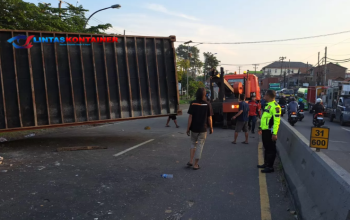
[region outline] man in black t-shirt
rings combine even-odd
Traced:
[[[204,88],[199,88],[196,93],[196,100],[191,102],[188,112],[189,116],[188,120],[187,133],[189,137],[191,134],[191,138],[190,161],[186,164],[189,166],[193,166],[193,170],[197,170],[200,168],[198,162],[201,157],[202,152],[204,144],[206,139],[208,126],[209,125],[211,135],[213,132],[212,119],[213,111],[210,103],[206,101],[206,92]],[[193,159],[195,159],[195,164],[193,165]]]

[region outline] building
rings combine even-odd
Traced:
[[[341,78],[345,79],[346,77],[347,68],[339,65],[340,64],[328,63],[326,66],[326,72],[327,70],[326,76],[326,80],[325,77],[324,73],[325,69],[325,65],[316,66],[310,69],[311,71],[312,81],[314,84],[315,85],[327,85],[328,80],[330,79]]]
[[[305,71],[306,72],[295,73],[297,74],[288,75],[286,81],[287,81],[286,83],[288,86],[288,88],[299,87],[303,86],[304,83],[309,83],[307,84],[312,85],[312,79],[309,73]]]
[[[262,68],[263,74],[265,77],[278,76],[284,76],[284,73],[286,73],[286,75],[295,74],[301,71],[299,70],[301,69],[307,69],[312,67],[312,65],[307,65],[306,63],[300,62],[289,62],[287,61],[282,63],[281,61],[276,61]]]

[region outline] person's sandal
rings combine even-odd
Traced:
[[[198,164],[198,168],[193,167],[193,170],[197,170],[201,168],[200,167]]]
[[[194,165],[188,162],[187,165],[188,166],[190,167]]]

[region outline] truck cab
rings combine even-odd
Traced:
[[[337,103],[336,108],[334,112],[336,113],[329,117],[333,117],[332,120],[335,119],[339,121],[342,126],[350,122],[350,95],[341,95],[337,101]]]
[[[350,86],[348,85],[340,85],[338,86],[332,87],[327,90],[326,102],[325,104],[327,115],[329,116],[330,120],[331,121],[335,120],[339,121],[342,126],[350,122]]]
[[[250,101],[252,96],[255,96],[257,101],[260,101],[261,97],[260,92],[260,88],[258,83],[258,79],[255,75],[251,74],[224,75],[224,70],[222,66],[220,69],[220,73],[215,70],[211,70],[209,73],[210,79],[210,89],[212,94],[214,93],[215,87],[218,88],[218,97],[211,96],[210,100],[213,110],[214,115],[213,118],[213,123],[218,123],[222,124],[224,128],[234,125],[235,122],[230,119],[238,113],[239,107],[239,94],[245,94],[246,102]]]

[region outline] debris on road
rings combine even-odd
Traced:
[[[194,201],[190,200],[191,201],[187,201],[188,205],[190,208],[194,205]]]
[[[164,178],[170,179],[173,178],[173,174],[162,174],[161,177]]]
[[[35,135],[35,133],[30,133],[32,134],[25,135],[25,138],[34,137]]]
[[[40,166],[39,165],[38,170],[42,170],[46,168],[44,166]]]
[[[87,146],[85,147],[82,146],[78,147],[67,147],[57,148],[57,152],[66,151],[71,151],[86,150],[91,150],[104,149],[108,149],[107,147],[95,146]]]
[[[0,137],[0,142],[7,142],[7,139],[2,137]]]
[[[152,129],[148,126],[147,126],[143,129],[148,130]]]

